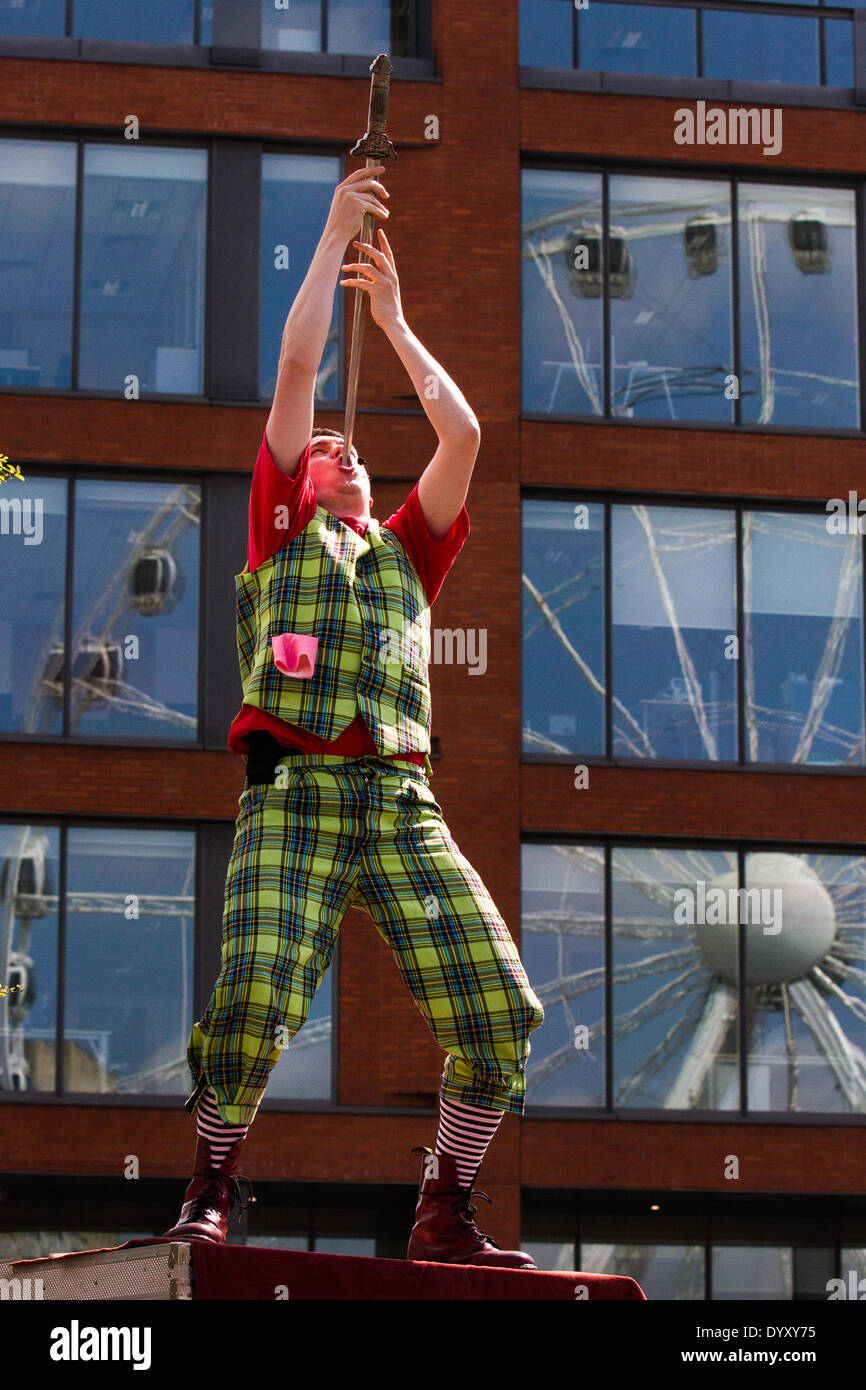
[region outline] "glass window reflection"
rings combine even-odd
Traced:
[[[309,267],[330,208],[334,187],[340,178],[339,161],[335,157],[267,154],[262,157],[261,281],[259,327],[260,343],[259,367],[261,396],[271,399],[276,385],[280,345],[287,314]],[[329,335],[316,378],[315,399],[335,402],[338,398],[340,362],[339,339],[339,301],[335,294]]]
[[[650,5],[603,3],[594,2],[578,12],[579,66],[583,69],[674,76],[696,76],[696,12],[685,7],[678,8]]]
[[[611,174],[608,239],[611,344],[611,414],[630,418],[734,421],[737,391],[742,423],[859,429],[859,394],[855,190],[743,183],[738,184],[738,234],[741,364],[738,382],[734,379],[731,214],[727,181]],[[575,417],[605,412],[603,327],[604,249],[601,222],[601,177],[594,174],[527,168],[522,179],[522,410]]]
[[[307,1251],[311,1245],[309,1236],[281,1232],[276,1234],[262,1235],[248,1234],[245,1242],[246,1246],[253,1246],[260,1248]]]
[[[322,52],[322,0],[291,0],[290,6],[278,9],[272,0],[261,0],[261,44],[263,49],[290,52]]]
[[[0,387],[69,387],[71,383],[76,179],[76,146],[71,142],[0,139],[0,201],[4,210],[0,228],[0,254],[5,272],[0,279]]]
[[[614,1106],[618,1108],[699,1110],[737,1110],[740,1105],[737,1021],[737,991],[713,955],[719,933],[724,933],[725,959],[733,958],[736,975],[737,927],[717,924],[710,909],[710,890],[737,886],[736,855],[694,846],[687,849],[612,847]]]
[[[59,832],[55,827],[0,824],[0,963],[3,969],[2,981],[10,991],[0,998],[0,1090],[24,1093],[52,1092],[56,1089]]]
[[[545,1009],[545,1024],[536,1034],[526,1072],[528,1104],[603,1107],[605,1103],[604,923],[605,919],[604,849],[591,846],[529,843],[522,846],[522,874],[521,952],[526,971]]]
[[[149,0],[145,6],[138,0],[75,0],[73,7],[73,35],[85,38],[170,44],[193,44],[194,0]]]
[[[604,509],[600,504],[557,502],[529,499],[523,503],[523,642],[522,665],[523,691],[523,749],[525,753],[605,754],[604,679]]]
[[[84,38],[163,44],[193,44],[196,0],[152,0],[145,6],[134,0],[75,0],[69,7],[66,0],[0,0],[0,34],[64,36],[67,32],[67,10],[71,17],[71,35]],[[201,44],[209,44],[212,15],[212,0],[201,0]]]
[[[859,291],[855,247],[855,197],[854,190],[810,187],[790,187],[741,183],[739,189],[740,288],[743,379],[741,386],[743,422],[859,428],[857,295]]]
[[[60,1251],[67,1253],[82,1253],[116,1247],[130,1240],[149,1239],[156,1233],[152,1230],[120,1230],[116,1228],[96,1230],[61,1230],[42,1227],[38,1229],[0,1231],[0,1262],[30,1259],[48,1259]]]
[[[391,0],[327,0],[327,51],[334,53],[358,54],[365,55],[387,52],[396,57],[398,50],[392,44],[392,10],[401,10],[404,6]]]
[[[360,1237],[343,1237],[327,1234],[315,1234],[312,1241],[313,1249],[318,1252],[338,1255],[373,1258],[376,1254],[376,1238]]]
[[[734,403],[725,396],[726,381],[733,370],[729,186],[726,182],[637,176],[611,176],[610,185],[612,414],[619,416],[732,422]],[[618,260],[622,263],[620,273],[613,273]]]
[[[68,834],[67,924],[64,1091],[73,1092],[152,1093],[185,1096],[190,1088],[186,1049],[192,1023],[195,887],[194,831],[71,827]]]
[[[23,482],[10,477],[0,490],[0,590],[4,596],[0,615],[0,731],[9,733],[56,734],[62,733],[62,697],[47,684],[51,654],[63,640],[65,612],[65,576],[67,516],[67,481],[31,475]]]
[[[754,851],[746,856],[746,886],[749,897],[746,932],[746,974],[749,1016],[752,1022],[748,1076],[749,1111],[795,1113],[860,1113],[866,1112],[866,1070],[863,1065],[866,1024],[862,972],[858,967],[866,946],[866,861],[860,856],[829,854],[816,855]]]
[[[733,513],[719,510],[652,507],[612,507],[613,625],[614,755],[649,758],[679,758],[733,761],[737,758],[736,717],[736,665],[730,639],[736,635],[735,588],[735,526]]]
[[[797,764],[862,765],[864,761],[861,539],[858,535],[838,535],[828,532],[829,516],[759,512],[745,512],[743,526],[744,654],[746,682],[746,757],[748,761]]]
[[[22,0],[0,0],[0,34],[9,34],[63,36],[66,31],[66,0],[33,0],[22,4]]]
[[[291,4],[276,6],[273,0],[261,0],[261,44],[264,49],[286,52],[322,52],[366,55],[387,52],[393,57],[408,54],[411,0],[326,0],[291,0]]]
[[[576,1259],[574,1241],[535,1240],[524,1236],[521,1241],[521,1249],[530,1254],[539,1270],[562,1272],[570,1272],[580,1269]]]
[[[574,8],[572,0],[519,0],[519,64],[525,66],[556,67],[572,68],[573,64],[573,20]]]
[[[712,1300],[790,1300],[793,1296],[793,1266],[791,1247],[751,1246],[719,1246],[712,1247]]]
[[[816,85],[820,80],[817,19],[782,14],[751,14],[740,11],[721,11],[705,10],[703,16],[703,75],[756,82]]]
[[[85,148],[79,387],[120,393],[137,387],[141,394],[163,393],[201,395],[203,387],[203,357],[207,156],[206,150],[158,148],[129,149],[106,145],[90,145]]]
[[[604,410],[602,284],[601,177],[597,174],[526,168],[522,180],[522,407],[525,411],[601,415]]]
[[[703,1246],[655,1244],[641,1242],[593,1244],[581,1242],[580,1268],[609,1276],[633,1278],[650,1300],[702,1300],[705,1296],[705,1258]]]
[[[842,1246],[840,1250],[840,1263],[839,1276],[843,1281],[846,1296],[850,1296],[849,1291],[852,1285],[861,1292],[866,1286],[859,1281],[866,1280],[866,1247]]]
[[[854,84],[853,27],[850,19],[823,19],[827,86],[853,88]]]
[[[76,486],[74,566],[74,631],[70,697],[70,733],[193,740],[197,735],[200,491],[199,485],[99,481],[79,481]],[[54,684],[61,685],[63,660],[62,651],[55,658]]]

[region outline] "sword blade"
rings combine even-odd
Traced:
[[[346,396],[346,409],[344,423],[344,457],[348,458],[351,449],[355,415],[361,355],[365,325],[366,292],[356,287],[355,293],[352,336]],[[374,213],[365,212],[359,239],[363,242],[370,242],[372,238],[374,218]],[[366,168],[374,167],[380,161],[375,158],[367,158]],[[361,252],[358,259],[368,263],[373,259],[366,253]]]
[[[385,158],[397,158],[396,151],[385,133],[392,66],[386,54],[379,54],[371,65],[371,80],[367,132],[355,145],[350,153],[354,155],[366,155],[366,169],[374,167]],[[351,449],[357,398],[361,351],[366,321],[365,315],[367,292],[356,287],[346,395],[346,406],[344,422],[344,458],[348,457]],[[375,214],[367,210],[364,215],[359,238],[362,242],[372,243]],[[361,262],[372,263],[374,258],[365,252],[360,252],[358,258]]]

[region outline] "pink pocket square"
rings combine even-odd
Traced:
[[[287,675],[299,678],[310,678],[313,673],[319,638],[312,636],[290,633],[272,636],[272,647],[275,663],[280,671]]]

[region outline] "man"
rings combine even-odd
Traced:
[[[436,1151],[421,1146],[422,1173],[408,1259],[536,1268],[528,1253],[503,1250],[472,1221],[475,1175],[505,1110],[523,1114],[529,1035],[545,1017],[504,923],[483,883],[453,841],[430,789],[430,608],[470,530],[465,499],[480,441],[478,422],[455,384],[409,329],[403,314],[393,253],[381,226],[378,247],[352,240],[373,262],[345,263],[342,259],[368,208],[380,219],[389,216],[378,167],[358,170],[337,186],[321,241],[286,321],[274,399],[251,482],[248,565],[238,579],[238,646],[245,701],[229,732],[229,748],[247,758],[247,773],[227,875],[221,970],[204,1017],[193,1026],[187,1054],[195,1088],[185,1104],[197,1119],[196,1163],[178,1223],[165,1236],[223,1242],[234,1200],[241,1200],[236,1169],[240,1148],[284,1046],[301,1027],[333,954],[342,918],[351,904],[368,913],[392,950],[401,975],[447,1057],[441,1081]],[[345,458],[343,435],[313,425],[315,378],[327,338],[338,268],[348,272],[339,284],[367,291],[372,317],[395,346],[439,439],[438,449],[404,505],[381,526],[371,515],[370,475],[354,447]],[[439,391],[424,390],[434,376]]]

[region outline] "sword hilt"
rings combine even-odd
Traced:
[[[372,73],[368,115],[368,129],[364,136],[359,139],[350,151],[350,156],[364,156],[377,159],[398,157],[392,143],[385,133],[387,118],[390,77],[393,67],[387,55],[383,53],[378,55],[369,68]]]
[[[355,145],[350,151],[350,156],[364,156],[369,159],[398,158],[397,152],[388,136],[383,132],[368,131]]]

